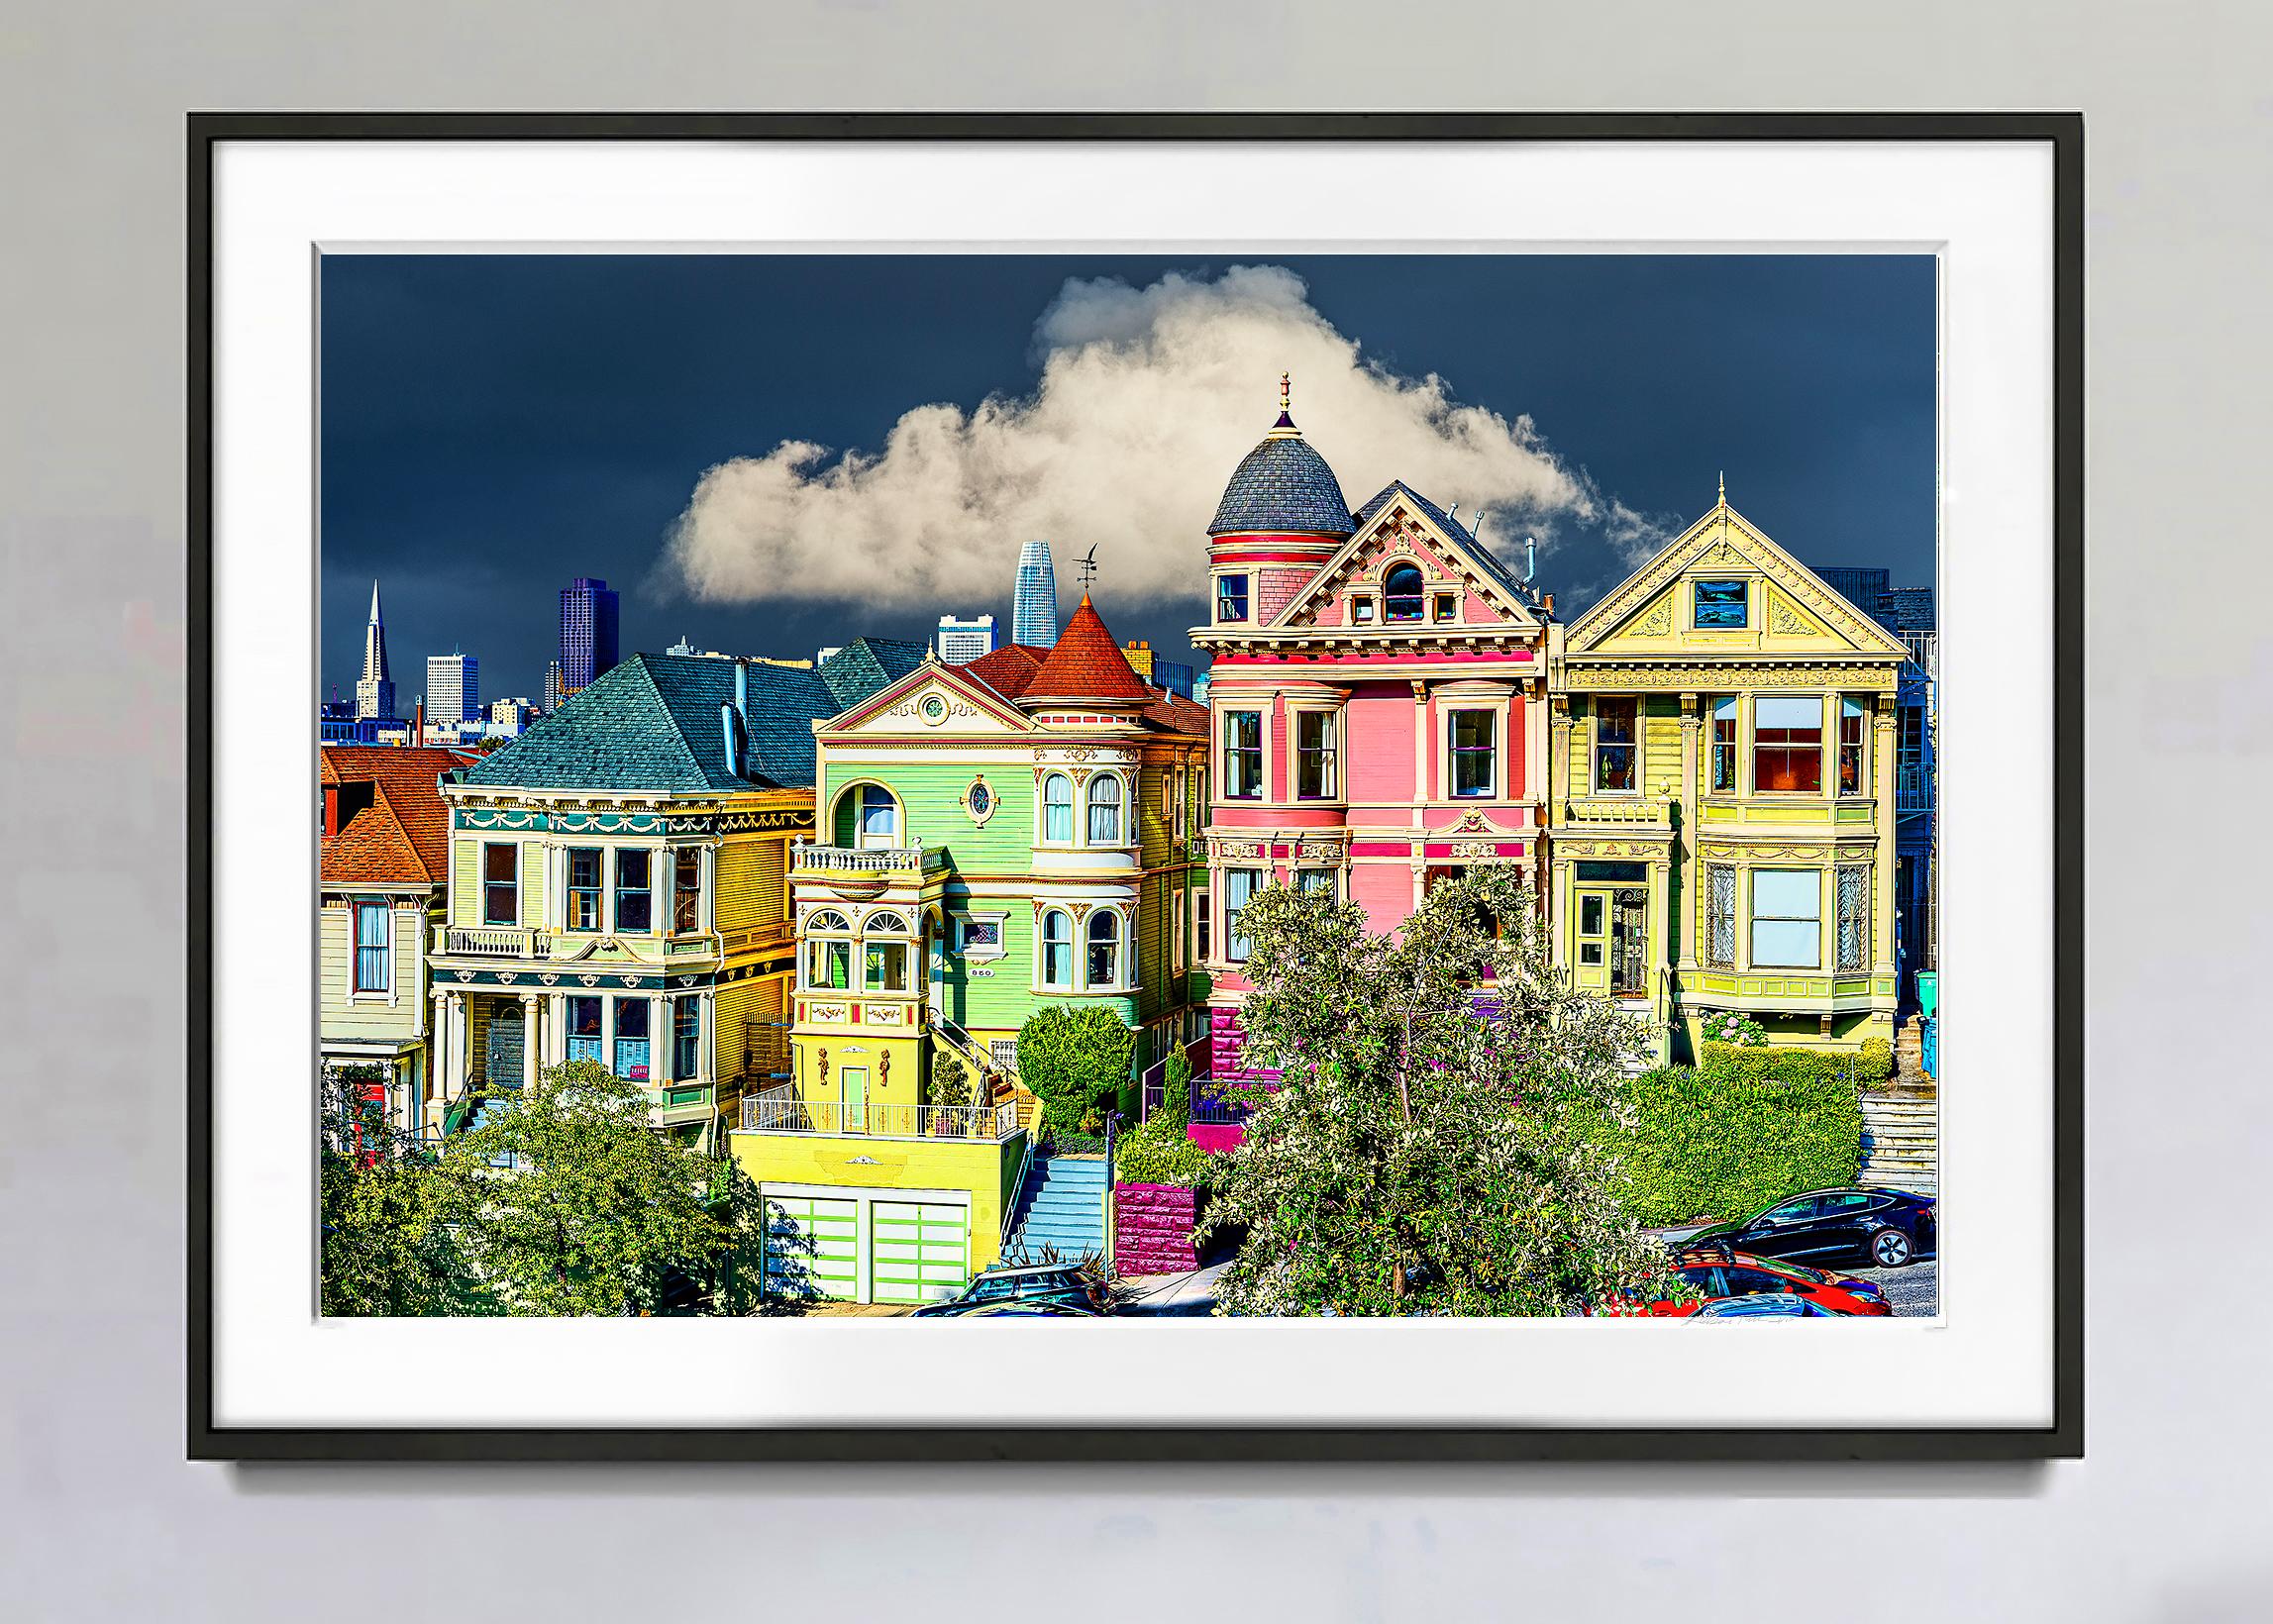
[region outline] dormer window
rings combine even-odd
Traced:
[[[1433,606],[1433,621],[1439,624],[1453,623],[1457,618],[1458,604],[1457,594],[1449,592],[1440,592],[1434,595]]]
[[[1706,630],[1725,629],[1742,630],[1748,625],[1747,581],[1738,579],[1698,579],[1693,584],[1693,624],[1696,629]]]
[[[1422,574],[1418,567],[1406,563],[1396,565],[1387,572],[1384,583],[1385,603],[1385,619],[1390,622],[1419,622],[1423,617],[1425,591]]]
[[[1217,621],[1223,623],[1244,622],[1248,619],[1249,577],[1243,574],[1227,574],[1217,578]]]

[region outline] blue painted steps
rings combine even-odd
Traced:
[[[1018,1197],[1009,1243],[1005,1250],[1005,1261],[1040,1261],[1045,1248],[1054,1248],[1059,1258],[1070,1261],[1087,1254],[1105,1253],[1106,1161],[1100,1156],[1037,1156],[1028,1167]]]

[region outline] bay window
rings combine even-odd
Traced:
[[[645,1082],[649,1077],[650,1001],[643,997],[615,999],[614,1072],[618,1076],[632,1081]]]
[[[699,929],[701,854],[699,847],[683,846],[676,849],[673,856],[673,931],[679,933],[690,933]]]
[[[1223,871],[1222,893],[1225,906],[1224,918],[1227,962],[1243,963],[1249,958],[1251,946],[1250,940],[1239,932],[1238,924],[1241,913],[1264,882],[1263,870],[1254,868],[1228,868]]]
[[[1042,982],[1045,987],[1071,990],[1073,983],[1072,941],[1070,916],[1061,910],[1050,909],[1043,916],[1041,937],[1042,955]]]
[[[1821,870],[1815,869],[1755,869],[1752,874],[1750,963],[1756,968],[1820,968]]]
[[[1448,715],[1451,793],[1457,797],[1489,797],[1498,794],[1497,713],[1490,710],[1454,710]]]
[[[1259,799],[1263,793],[1264,777],[1263,713],[1258,710],[1234,710],[1224,712],[1223,770],[1226,799]]]
[[[1731,793],[1736,789],[1738,739],[1738,701],[1733,695],[1714,700],[1710,715],[1709,761],[1709,785],[1713,792]]]
[[[614,851],[615,887],[613,929],[620,933],[646,933],[652,929],[653,907],[652,878],[653,853],[643,848],[619,848]]]
[[[1296,797],[1302,799],[1334,799],[1337,794],[1335,716],[1331,711],[1304,710],[1295,712]]]
[[[833,910],[824,910],[809,916],[806,926],[805,987],[814,991],[847,991],[851,985],[852,943],[850,923],[846,916]]]
[[[1754,702],[1754,790],[1764,792],[1820,793],[1821,787],[1823,707],[1820,697],[1765,694]]]
[[[1108,908],[1101,908],[1091,913],[1086,926],[1086,985],[1091,988],[1109,988],[1119,984],[1119,914]]]
[[[1843,971],[1859,971],[1868,968],[1871,931],[1870,910],[1872,873],[1868,866],[1844,866],[1836,869],[1836,929],[1837,968]]]
[[[1116,846],[1121,844],[1122,785],[1118,776],[1110,772],[1097,772],[1090,777],[1086,785],[1087,844],[1094,846]]]
[[[1043,791],[1044,821],[1043,839],[1048,842],[1071,844],[1074,838],[1073,810],[1074,804],[1072,780],[1066,773],[1052,772],[1045,778]]]
[[[673,1001],[672,1076],[676,1079],[693,1079],[699,1075],[701,1003],[699,995],[681,996]]]
[[[568,874],[566,928],[571,931],[595,932],[600,929],[602,886],[602,853],[598,848],[569,849],[567,854]]]
[[[602,1001],[598,996],[576,995],[567,999],[567,1059],[570,1062],[598,1063],[601,1059],[602,1027]]]
[[[1840,709],[1837,792],[1844,797],[1863,793],[1865,719],[1863,707],[1852,699],[1842,699]]]

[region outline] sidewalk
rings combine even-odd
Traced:
[[[1216,1279],[1228,1265],[1226,1261],[1182,1273],[1128,1276],[1120,1283],[1136,1295],[1120,1312],[1140,1316],[1205,1316],[1214,1312]]]

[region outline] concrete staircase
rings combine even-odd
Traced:
[[[1923,1065],[1923,1020],[1919,1014],[1912,1013],[1898,1030],[1895,1041],[1895,1073],[1898,1080],[1907,1086],[1914,1086],[1925,1080]]]
[[[1937,1141],[1938,1101],[1935,1092],[1907,1090],[1863,1094],[1863,1161],[1859,1181],[1863,1186],[1896,1188],[1926,1196],[1937,1193]]]
[[[1106,1163],[1102,1156],[1038,1156],[1030,1163],[1019,1194],[1010,1237],[1004,1252],[1005,1262],[1040,1261],[1045,1248],[1054,1249],[1059,1259],[1071,1261],[1086,1254],[1105,1254]]]

